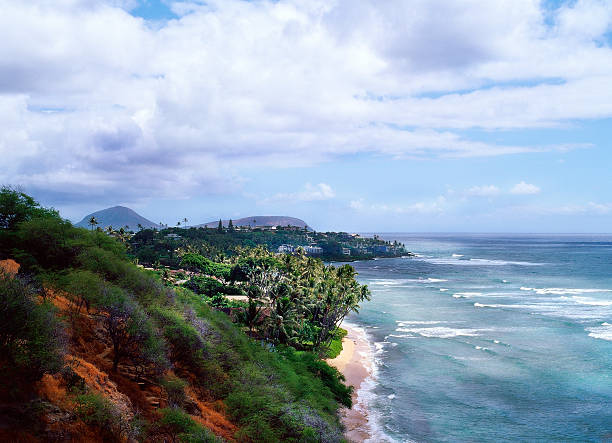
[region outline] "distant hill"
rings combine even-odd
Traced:
[[[305,227],[310,228],[303,220],[297,218],[285,216],[251,216],[248,217],[232,220],[234,226],[247,226],[251,227],[260,226],[293,226],[303,228]],[[218,226],[218,220],[217,221],[213,221],[203,224],[197,226],[214,228]],[[222,220],[223,226],[227,227],[229,220]]]
[[[131,209],[123,206],[116,206],[95,212],[84,217],[76,226],[90,228],[89,221],[92,216],[94,216],[98,222],[99,227],[104,228],[111,226],[117,229],[121,227],[129,226],[129,230],[138,231],[138,224],[142,225],[145,228],[159,228],[159,225],[143,217]]]

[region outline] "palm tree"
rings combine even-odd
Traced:
[[[89,224],[91,227],[92,232],[94,228],[94,226],[98,225],[98,222],[95,216],[91,216],[89,220]]]
[[[106,228],[106,232],[110,235],[112,235],[114,233],[112,225],[110,225]]]
[[[184,225],[186,228],[188,221],[189,220],[185,217],[183,220]]]
[[[144,228],[142,224],[140,223],[138,223],[137,226],[139,231],[142,231]]]

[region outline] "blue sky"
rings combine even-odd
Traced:
[[[95,210],[118,204],[128,205],[152,220],[173,224],[184,217],[197,223],[222,218],[269,214],[298,216],[319,230],[382,231],[543,232],[612,232],[612,148],[612,3],[602,0],[548,1],[431,0],[397,1],[354,0],[266,1],[75,0],[14,2],[0,0],[0,56],[5,62],[0,69],[0,151],[7,164],[0,171],[1,183],[20,185],[46,205],[52,205],[74,221]]]

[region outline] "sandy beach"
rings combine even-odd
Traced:
[[[346,428],[345,437],[352,442],[362,442],[372,438],[371,428],[364,398],[358,394],[362,385],[372,373],[371,349],[363,330],[354,326],[345,324],[341,326],[349,332],[343,339],[343,348],[340,354],[334,359],[327,360],[328,364],[335,367],[344,374],[347,384],[354,387],[353,398],[353,409],[342,408],[340,413],[342,421]]]

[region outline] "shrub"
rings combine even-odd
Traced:
[[[203,427],[192,419],[189,415],[182,410],[177,408],[165,408],[160,410],[161,418],[157,424],[155,433],[166,436],[173,442],[182,442],[215,443],[219,441],[209,430]]]
[[[36,299],[36,294],[32,287],[22,282],[20,278],[11,278],[0,272],[0,381],[12,383],[14,376],[31,381],[40,379],[44,373],[55,373],[63,367],[63,357],[65,350],[66,338],[63,326],[56,316],[53,307],[48,303],[39,303]]]
[[[152,365],[157,373],[167,366],[165,351],[161,340],[157,337],[151,321],[145,311],[119,288],[107,284],[101,307],[105,312],[103,318],[104,330],[112,343],[114,352],[113,371],[116,372],[119,362],[125,358],[130,358],[144,370],[147,365]]]
[[[179,377],[173,376],[169,376],[162,379],[161,384],[166,391],[168,398],[168,402],[171,407],[182,407],[184,403],[186,398],[185,391],[185,387],[187,386],[187,382]]]

